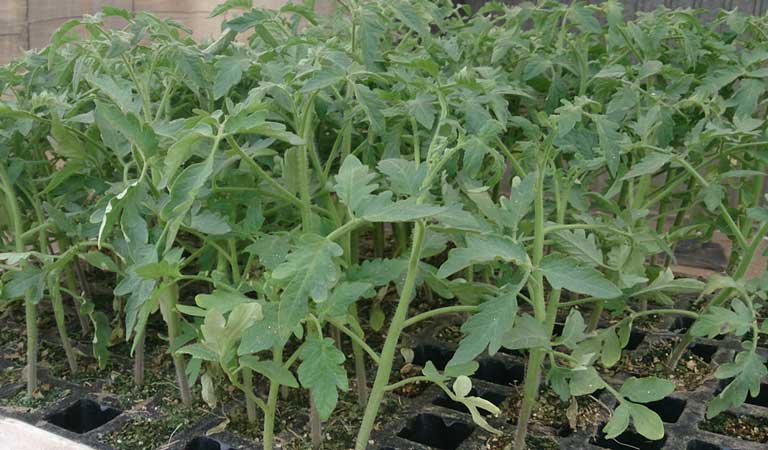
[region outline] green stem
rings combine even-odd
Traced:
[[[77,373],[77,369],[76,355],[72,347],[66,328],[66,322],[60,286],[60,277],[58,272],[53,272],[49,278],[49,290],[53,307],[56,325],[69,366],[72,374]]]
[[[418,265],[421,255],[425,229],[424,222],[416,221],[414,228],[413,243],[411,249],[407,274],[403,286],[396,310],[393,317],[381,352],[380,361],[356,441],[355,450],[366,450],[375,420],[389,381],[396,347],[403,329],[403,325],[406,319],[410,303],[415,290],[418,270]]]
[[[242,160],[252,168],[256,174],[277,191],[287,201],[302,208],[304,207],[304,203],[284,187],[271,176],[252,158],[243,150],[232,136],[227,136],[226,139],[232,148],[241,156]]]
[[[764,236],[768,233],[768,223],[764,223],[758,230],[740,260],[733,277],[736,281],[741,281],[747,272]],[[668,368],[672,368],[676,367],[680,359],[694,338],[689,329],[677,345],[670,354],[666,364]],[[706,313],[712,307],[719,306],[731,297],[731,289],[724,289],[701,309],[702,314]]]
[[[178,326],[179,315],[176,309],[176,304],[178,300],[178,287],[175,282],[171,282],[166,286],[161,288],[162,290],[159,301],[162,314],[166,322],[167,326],[169,345],[169,349],[176,349],[176,342],[179,332]],[[176,376],[181,398],[183,405],[187,406],[191,405],[192,401],[191,392],[186,374],[186,367],[183,355],[173,351],[172,358],[175,366]]]
[[[274,440],[274,425],[276,412],[276,408],[280,385],[274,381],[270,381],[270,385],[265,413],[263,434],[264,450],[273,450]],[[279,346],[275,346],[273,350],[273,360],[277,366],[283,366],[282,357],[283,349]]]
[[[136,330],[137,335],[135,338],[135,342],[133,372],[133,382],[135,386],[139,387],[144,384],[144,373],[145,359],[144,355],[146,336],[146,327],[142,326],[139,330]]]
[[[545,218],[544,201],[544,188],[545,164],[540,164],[537,176],[534,207],[534,221],[533,270],[531,287],[533,288],[532,299],[535,317],[541,323],[547,323],[547,311],[544,293],[544,283],[543,274],[539,267],[543,258],[545,230],[544,225]],[[546,354],[542,349],[535,349],[530,352],[523,388],[523,398],[518,418],[514,444],[515,449],[524,449],[528,426],[538,393],[541,376],[542,365]]]
[[[37,389],[37,350],[38,342],[36,318],[37,313],[36,308],[36,304],[32,301],[30,289],[25,294],[25,317],[27,337],[27,394],[30,398]],[[5,194],[6,198],[6,210],[10,217],[16,252],[24,252],[23,231],[22,219],[19,210],[18,199],[4,164],[0,164],[0,183]],[[22,270],[26,269],[28,263],[24,260],[21,264]]]
[[[352,341],[357,343],[371,358],[375,363],[379,364],[380,358],[378,354],[359,336],[354,332],[346,327],[339,320],[330,319],[329,322],[336,328],[340,331],[348,336]]]
[[[439,308],[421,313],[406,320],[403,324],[403,328],[409,327],[417,323],[439,315],[463,312],[477,312],[480,306],[474,305],[456,305],[452,306]]]
[[[253,376],[252,369],[248,367],[242,367],[243,384],[243,388],[248,392],[253,392]],[[252,398],[246,392],[246,408],[248,421],[253,424],[256,420],[256,405]]]

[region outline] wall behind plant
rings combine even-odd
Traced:
[[[150,11],[162,17],[175,19],[193,30],[194,35],[201,40],[219,35],[221,21],[226,17],[208,18],[209,12],[223,0],[0,0],[0,65],[20,55],[27,49],[38,49],[46,46],[52,33],[62,24],[70,19],[97,12],[107,5],[123,8],[132,11]],[[254,5],[276,9],[292,0],[254,0]],[[317,1],[318,11],[327,12],[332,9],[333,0]]]

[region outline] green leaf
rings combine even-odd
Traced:
[[[253,7],[252,0],[227,0],[220,4],[219,4],[214,8],[209,16],[211,18],[218,16],[227,12],[233,9],[250,9]]]
[[[705,205],[707,209],[711,212],[715,212],[720,206],[725,195],[725,189],[720,185],[715,183],[711,183],[702,189],[701,194]]]
[[[97,359],[99,368],[104,369],[107,365],[109,358],[109,351],[108,347],[112,333],[109,317],[102,311],[95,311],[90,314],[91,321],[94,327],[92,343],[93,356]]]
[[[603,277],[602,273],[592,268],[583,266],[575,259],[555,254],[549,254],[542,260],[540,269],[553,288],[558,289],[564,288],[574,292],[599,298],[608,299],[616,298],[622,295],[621,290],[608,280]]]
[[[661,71],[663,67],[663,62],[656,60],[646,60],[643,64],[639,69],[637,81],[642,80],[649,77],[657,74]]]
[[[585,369],[572,371],[571,379],[569,384],[571,392],[573,396],[579,396],[588,395],[603,387],[605,383],[597,372],[594,367],[588,367]]]
[[[511,330],[504,335],[502,342],[502,346],[511,350],[537,348],[549,348],[550,344],[549,340],[550,336],[546,329],[544,324],[538,321],[530,315],[526,314],[517,318]]]
[[[210,349],[201,343],[195,343],[183,347],[176,351],[181,354],[187,354],[193,357],[206,361],[217,362],[219,361],[219,357],[216,352]]]
[[[434,124],[436,113],[434,103],[437,99],[433,95],[423,92],[418,92],[415,98],[406,102],[406,108],[409,114],[415,118],[417,122],[427,129],[431,130]]]
[[[119,272],[119,268],[112,258],[100,252],[94,252],[81,253],[79,256],[85,260],[91,265],[101,270],[115,273]]]
[[[391,6],[390,10],[398,20],[406,25],[418,34],[425,36],[429,36],[430,32],[428,27],[424,20],[420,16],[409,1],[396,0],[390,4]]]
[[[225,314],[229,312],[237,306],[246,303],[253,302],[254,300],[241,294],[227,290],[221,289],[216,289],[210,294],[199,294],[195,296],[195,303],[201,308],[208,310],[216,310],[222,314]]]
[[[265,361],[261,361],[255,356],[246,355],[240,357],[240,365],[250,368],[254,371],[266,377],[272,382],[294,388],[298,388],[299,384],[289,369],[270,360]]]
[[[335,287],[327,300],[321,303],[318,309],[318,316],[321,320],[326,317],[341,317],[346,315],[350,306],[362,297],[370,297],[374,295],[373,285],[367,282],[342,282]]]
[[[56,153],[68,159],[82,160],[86,158],[86,150],[79,138],[72,132],[65,127],[57,116],[54,116],[51,123],[51,135],[53,139],[52,146]]]
[[[576,344],[585,338],[586,324],[580,312],[572,308],[567,317],[560,337],[558,340],[558,345],[564,345],[569,348],[573,349]]]
[[[379,195],[371,199],[371,202],[364,206],[362,211],[360,217],[369,222],[407,222],[434,216],[446,211],[445,207],[420,203],[413,197],[403,200],[391,202],[391,192],[385,192],[384,195]]]
[[[500,200],[500,205],[505,212],[503,222],[503,226],[508,227],[515,233],[521,220],[525,217],[534,201],[537,173],[531,173],[520,179],[516,177],[512,179],[509,196],[502,196]]]
[[[719,379],[734,378],[708,405],[706,416],[712,418],[731,407],[738,407],[745,402],[747,395],[757,397],[760,393],[761,383],[768,375],[768,370],[765,359],[752,351],[742,351],[736,355],[734,362],[721,365],[715,373],[715,377]]]
[[[593,116],[597,130],[599,142],[601,148],[608,168],[611,174],[615,176],[618,170],[620,159],[620,149],[619,144],[622,140],[622,134],[618,131],[619,125],[602,115],[595,115]]]
[[[354,86],[355,97],[364,110],[367,116],[373,130],[380,133],[385,131],[385,120],[382,111],[387,107],[375,92],[371,91],[366,85],[356,84]]]
[[[525,249],[521,244],[506,236],[492,235],[466,234],[466,240],[467,246],[450,250],[446,261],[442,264],[437,273],[438,277],[445,278],[471,265],[488,263],[494,261],[513,262],[518,265],[524,264],[527,260]]]
[[[252,244],[245,248],[245,251],[258,256],[261,263],[267,269],[272,270],[285,260],[286,255],[290,252],[290,235],[262,235]]]
[[[305,317],[309,310],[308,301],[311,298],[317,302],[325,301],[328,297],[329,291],[338,281],[339,270],[334,258],[343,255],[343,249],[337,244],[317,235],[305,234],[299,239],[297,247],[287,256],[286,261],[274,269],[271,277],[285,284],[281,297],[279,313],[279,325],[284,334],[290,333],[299,322]]]
[[[28,251],[26,252],[6,252],[0,253],[0,261],[4,261],[10,265],[15,265],[22,261],[26,261],[33,257],[37,256],[37,253],[32,251]]]
[[[764,207],[756,207],[747,209],[747,214],[750,219],[755,220],[761,222],[768,222],[768,208]]]
[[[629,425],[630,421],[630,408],[628,402],[623,402],[614,411],[609,421],[604,427],[602,431],[605,433],[605,439],[614,439],[625,431]]]
[[[136,274],[145,279],[151,279],[172,278],[176,279],[182,277],[177,266],[173,265],[166,261],[161,261],[159,262],[151,263],[139,266],[134,269]]]
[[[619,361],[621,354],[621,348],[618,337],[613,329],[610,328],[600,333],[603,343],[601,354],[601,362],[606,367],[611,367]]]
[[[28,265],[20,271],[12,271],[10,280],[3,286],[3,297],[7,299],[13,299],[25,297],[29,299],[33,304],[37,304],[42,299],[45,287],[46,272],[32,265]]]
[[[335,179],[334,190],[342,201],[353,213],[357,214],[368,201],[370,201],[372,192],[377,189],[378,184],[372,182],[377,176],[369,170],[367,166],[363,165],[357,157],[353,155],[349,155],[344,160]]]
[[[651,440],[658,440],[664,438],[664,428],[661,418],[653,411],[645,406],[629,402],[625,402],[629,407],[632,420],[635,429],[638,433]]]
[[[157,152],[157,137],[151,127],[144,123],[135,115],[129,112],[122,112],[117,108],[109,104],[96,101],[96,105],[95,114],[98,120],[110,127],[110,131],[116,131],[131,143],[137,146],[144,154],[147,158],[153,155]],[[102,129],[102,136],[106,132]]]
[[[300,356],[302,361],[298,369],[299,380],[304,388],[309,389],[321,420],[328,420],[338,401],[338,390],[346,391],[348,387],[347,375],[343,365],[345,358],[344,354],[336,348],[331,338],[321,339],[311,333],[307,338],[301,350]]]
[[[462,325],[461,330],[465,335],[447,366],[461,364],[472,360],[487,349],[490,355],[494,355],[500,348],[506,335],[514,324],[518,308],[517,295],[523,284],[521,282],[516,288],[484,302],[480,305],[479,310]]]
[[[313,73],[312,77],[306,81],[300,90],[302,92],[311,92],[327,88],[345,79],[346,75],[346,72],[337,66],[330,66],[321,68]]]
[[[670,161],[674,157],[670,154],[654,152],[650,154],[631,166],[630,170],[620,179],[627,180],[642,176],[654,174]]]
[[[676,294],[699,293],[705,288],[705,284],[698,280],[690,278],[683,278],[675,279],[672,271],[669,267],[664,271],[660,272],[657,278],[646,287],[634,293],[635,296],[650,294],[661,292],[667,294]]]
[[[693,324],[690,331],[693,336],[706,336],[713,338],[719,335],[723,335],[731,333],[737,336],[742,336],[751,330],[754,319],[752,312],[747,308],[741,300],[737,299],[732,301],[731,309],[715,306],[710,307],[707,312],[699,316],[698,320]]]
[[[215,62],[214,66],[215,72],[213,90],[213,95],[215,101],[226,95],[233,87],[239,83],[245,70],[250,66],[250,59],[242,55],[224,56]]]
[[[279,333],[278,320],[278,303],[264,303],[262,306],[263,319],[252,324],[244,332],[239,345],[238,351],[238,355],[253,354],[261,351],[270,349],[277,345],[282,345],[283,339]]]
[[[594,234],[587,234],[585,230],[580,229],[574,230],[560,230],[555,233],[556,238],[555,240],[559,249],[582,262],[591,266],[603,266],[603,254],[601,249],[598,245]]]
[[[642,378],[631,377],[625,380],[619,392],[624,396],[637,403],[647,403],[657,401],[662,399],[673,393],[676,387],[675,383],[667,380],[658,378],[654,376]]]
[[[194,153],[197,148],[199,143],[203,142],[210,132],[210,128],[202,128],[193,130],[185,130],[185,134],[178,139],[168,150],[164,159],[164,164],[165,168],[162,181],[160,187],[166,187],[173,179],[181,165],[189,159]]]
[[[124,79],[116,79],[111,76],[105,75],[92,75],[88,74],[86,78],[88,82],[97,88],[113,102],[116,104],[123,113],[131,113],[136,114],[140,112],[141,106],[139,102],[134,101],[133,88],[133,83]]]
[[[190,226],[193,229],[208,235],[223,235],[229,233],[231,230],[229,223],[217,213],[208,210],[204,210],[198,214],[192,216]]]
[[[390,188],[394,193],[407,196],[418,196],[427,173],[427,164],[421,164],[417,165],[414,161],[410,161],[402,159],[385,159],[378,163],[377,168],[387,177]]]

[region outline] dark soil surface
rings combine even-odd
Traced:
[[[640,377],[653,375],[668,379],[676,383],[679,390],[694,390],[708,380],[712,378],[715,368],[712,363],[690,349],[686,351],[677,366],[671,372],[666,366],[667,359],[674,346],[678,341],[677,337],[662,341],[652,341],[647,351],[640,353],[625,353],[617,365],[605,371],[611,374],[624,373]]]
[[[768,442],[768,417],[756,417],[744,415],[738,416],[730,412],[724,412],[713,418],[699,423],[699,428],[715,433],[763,443]]]
[[[610,414],[606,406],[603,406],[594,396],[586,396],[578,397],[575,406],[568,401],[563,401],[551,389],[543,388],[537,404],[532,413],[531,422],[532,426],[547,427],[556,430],[558,435],[567,435],[577,430],[590,429],[607,420]],[[501,405],[502,413],[507,418],[510,424],[516,424],[522,400],[522,391],[518,391]]]

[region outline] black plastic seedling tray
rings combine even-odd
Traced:
[[[676,392],[665,399],[647,405],[659,414],[665,425],[665,438],[659,441],[648,441],[631,429],[613,440],[606,440],[600,430],[601,425],[582,431],[536,429],[536,433],[544,433],[562,449],[663,450],[754,450],[767,448],[767,443],[753,442],[714,433],[701,429],[700,425],[705,419],[706,402],[719,392],[725,384],[722,380],[710,379],[693,391]],[[484,450],[490,434],[475,425],[461,405],[451,401],[437,386],[431,386],[415,398],[401,398],[402,409],[373,436],[371,448],[375,450]],[[45,381],[71,392],[65,398],[40,411],[22,412],[0,409],[0,413],[18,418],[50,431],[101,450],[111,450],[98,437],[129,425],[135,405],[121,403],[119,398],[99,396],[97,386],[85,387],[58,380]],[[473,377],[473,395],[478,395],[499,406],[520,388],[525,372],[525,358],[520,352],[500,352],[495,355],[479,357],[479,368]],[[206,432],[222,421],[220,417],[208,416],[177,432],[161,450],[239,450],[260,448],[257,443],[243,439],[228,431],[206,436]],[[625,352],[639,355],[647,352],[651,343],[673,339],[686,331],[690,321],[676,319],[669,322],[667,331],[634,330]],[[438,369],[444,368],[454,352],[452,346],[438,340],[432,335],[418,336],[414,347],[414,365],[421,365],[431,360]],[[689,350],[707,362],[721,364],[732,359],[740,343],[727,339],[698,339]],[[768,417],[768,384],[763,384],[759,396],[748,399],[744,405],[729,412],[739,416]],[[506,433],[515,432],[507,417],[486,417],[490,424]],[[0,397],[13,396],[24,388],[20,383],[0,387]],[[598,399],[610,407],[614,406],[614,400],[602,392]],[[607,380],[618,386],[627,375],[619,373]],[[151,408],[144,408],[141,413],[152,417]],[[427,326],[433,333],[441,327]],[[768,348],[759,350],[768,355]]]

